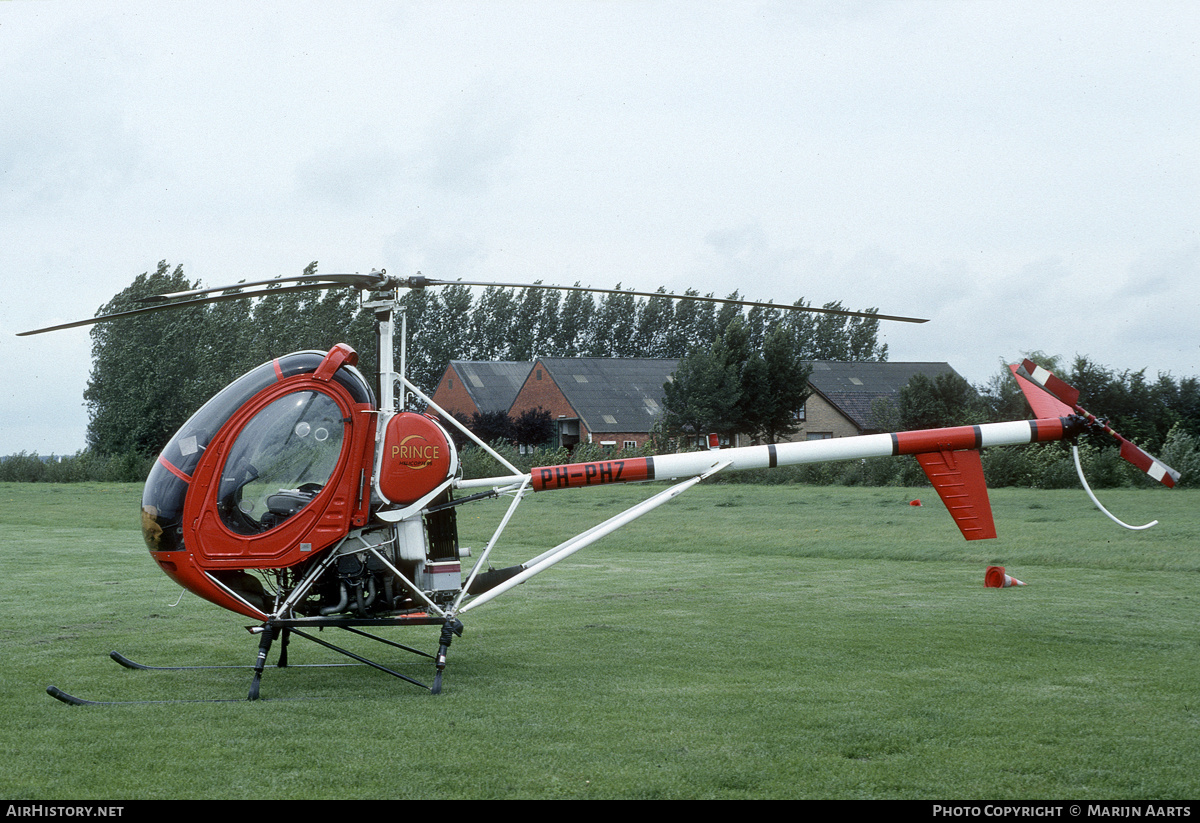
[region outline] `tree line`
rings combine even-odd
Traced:
[[[665,388],[664,413],[653,448],[677,448],[691,436],[711,432],[748,435],[758,442],[774,442],[796,431],[796,411],[808,396],[809,360],[887,360],[887,347],[877,343],[878,320],[669,298],[661,288],[655,297],[509,287],[473,288],[457,286],[406,292],[401,301],[407,320],[406,360],[410,379],[430,394],[450,360],[532,360],[538,357],[651,357],[681,360],[673,379]],[[50,462],[23,453],[0,463],[0,480],[142,479],[145,466],[197,407],[237,377],[271,358],[302,349],[327,350],[334,342],[347,342],[360,353],[359,367],[369,379],[376,373],[374,317],[359,306],[355,290],[290,292],[161,312],[93,326],[93,369],[84,398],[90,414],[86,453]],[[1080,356],[1069,365],[1037,351],[1029,356],[1080,389],[1093,411],[1107,415],[1117,429],[1193,479],[1200,471],[1200,386],[1195,378],[1148,377],[1144,370],[1115,372]],[[877,403],[875,422],[880,430],[931,428],[1028,417],[1028,407],[1005,367],[985,385],[973,386],[955,374],[914,378],[894,403]],[[1034,486],[1064,474],[1068,459],[1060,443],[1046,449],[998,450],[985,461],[990,483]],[[920,483],[924,479],[888,460],[887,465],[811,468],[774,473],[765,481]],[[141,297],[201,287],[163,260],[154,272],[145,272],[98,310],[98,315],[142,307]],[[544,419],[512,420],[483,415],[469,422],[484,438],[530,444],[546,427]],[[1086,441],[1085,461],[1107,460],[1108,442]],[[529,462],[525,455],[513,454],[514,466]],[[1118,470],[1112,483],[1129,482]],[[303,273],[317,275],[316,262]]]
[[[661,287],[656,297],[497,286],[482,289],[453,285],[405,292],[400,301],[407,328],[404,356],[409,380],[431,394],[451,360],[531,361],[537,357],[637,357],[674,359],[710,350],[736,318],[740,329],[739,359],[766,347],[773,352],[786,348],[792,359],[886,359],[887,349],[876,342],[878,319],[809,313],[668,297]],[[225,301],[98,324],[91,331],[93,367],[84,398],[89,412],[88,448],[103,454],[156,454],[191,413],[232,380],[265,361],[301,349],[327,349],[336,342],[348,342],[360,355],[359,369],[370,379],[377,373],[374,313],[359,306],[356,290],[336,288]],[[163,260],[154,272],[143,273],[97,312],[108,314],[145,306],[140,298],[201,287]],[[395,357],[399,364],[401,340],[397,333]],[[690,290],[683,297],[713,297]],[[316,276],[315,261],[302,272]],[[825,307],[844,310],[839,302]]]

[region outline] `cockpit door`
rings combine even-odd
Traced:
[[[367,523],[375,418],[371,404],[358,402],[347,389],[318,370],[282,380],[257,393],[238,409],[210,442],[193,475],[184,506],[184,541],[204,568],[279,568],[299,563],[345,536],[351,528]]]

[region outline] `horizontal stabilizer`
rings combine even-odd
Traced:
[[[979,452],[975,450],[921,452],[915,456],[964,536],[968,540],[989,539],[997,537]]]

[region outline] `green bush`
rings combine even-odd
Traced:
[[[1160,458],[1164,463],[1182,474],[1178,483],[1178,487],[1192,487],[1200,485],[1200,438],[1187,433],[1180,424],[1176,424],[1167,435]]]
[[[132,452],[120,455],[101,455],[91,451],[81,451],[72,456],[57,457],[53,455],[45,460],[36,454],[21,453],[4,458],[0,463],[0,481],[15,482],[46,482],[61,483],[84,482],[142,482],[147,477],[155,459]]]
[[[38,482],[45,479],[46,469],[45,462],[35,453],[30,455],[23,451],[17,454],[9,456],[0,463],[0,480],[12,482]]]

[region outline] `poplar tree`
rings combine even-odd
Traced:
[[[592,357],[630,357],[645,356],[636,352],[634,333],[637,323],[637,303],[633,295],[626,293],[609,293],[602,295],[591,325],[592,333],[588,346],[584,350],[584,355]],[[621,284],[617,283],[616,289],[621,290]]]
[[[511,331],[515,309],[515,300],[511,290],[501,287],[492,286],[486,288],[481,295],[471,316],[470,326],[473,355],[469,359],[502,361],[511,359]]]
[[[556,355],[562,357],[578,357],[590,348],[593,317],[595,309],[594,301],[590,294],[582,291],[569,291],[563,300],[559,315],[559,346]],[[579,288],[578,280],[574,285]]]
[[[669,347],[671,324],[674,313],[670,298],[666,297],[664,289],[660,287],[658,291],[665,296],[650,298],[641,304],[636,321],[633,343],[638,356],[650,358],[668,358],[681,356],[682,352],[676,356],[672,354]]]
[[[546,336],[542,327],[544,290],[535,288],[525,288],[520,291],[515,300],[516,308],[510,343],[510,359],[516,361],[529,361],[546,348]]]
[[[205,309],[191,308],[172,312],[158,312],[94,325],[91,330],[93,366],[84,397],[89,413],[87,442],[90,449],[103,454],[156,454],[200,402],[202,363],[194,344],[196,332],[204,327]],[[144,307],[138,298],[196,288],[184,276],[181,266],[172,271],[164,259],[153,274],[146,272],[135,278],[132,284],[99,309],[98,316]]]

